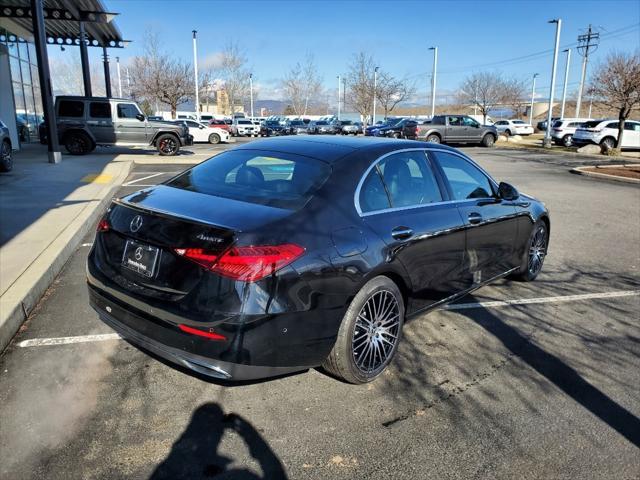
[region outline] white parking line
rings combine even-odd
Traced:
[[[609,292],[535,298],[500,301],[479,302],[462,304],[454,304],[443,307],[444,310],[457,310],[483,308],[495,308],[519,305],[553,303],[559,303],[588,300],[627,297],[640,295],[640,290],[631,290],[627,291],[615,291]],[[40,338],[24,340],[15,344],[20,348],[44,346],[48,346],[116,340],[122,339],[117,333],[110,333],[108,334],[103,334],[50,338]]]
[[[508,306],[533,304],[554,303],[559,303],[584,300],[601,299],[633,296],[640,295],[640,290],[632,290],[630,291],[618,291],[599,293],[582,294],[562,296],[544,297],[525,299],[518,299],[502,301],[494,301],[480,302],[461,304],[451,304],[443,307],[444,310],[457,310],[481,308],[496,308]]]
[[[142,177],[138,179],[127,182],[121,185],[124,186],[129,186],[135,184],[138,182],[149,179],[155,177],[165,174],[165,172],[158,172],[160,173],[155,173]]]

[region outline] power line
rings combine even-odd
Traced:
[[[581,76],[576,105],[576,117],[580,117],[580,111],[582,98],[586,76],[586,71],[588,62],[589,54],[592,49],[593,53],[598,47],[600,39],[600,34],[592,29],[592,25],[590,23],[587,33],[578,36],[578,43],[577,50],[583,57]]]

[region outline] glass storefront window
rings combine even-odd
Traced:
[[[22,80],[20,68],[20,61],[15,57],[11,57],[10,55],[9,59],[10,63],[11,77],[12,81],[20,83],[22,82]]]
[[[19,41],[18,43],[18,47],[19,57],[24,60],[28,60],[29,59],[28,54],[28,48],[27,43],[23,41]]]
[[[30,65],[28,62],[24,61],[20,61],[21,68],[22,74],[22,78],[23,84],[31,86],[31,76]]]

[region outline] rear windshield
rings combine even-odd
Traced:
[[[167,182],[169,186],[201,193],[280,208],[295,209],[302,207],[321,186],[329,176],[331,169],[329,165],[322,161],[303,156],[259,150],[231,150],[223,153],[187,171],[181,175]]]
[[[583,127],[586,128],[594,128],[598,126],[598,125],[603,122],[601,120],[598,120],[594,121],[588,121],[583,124]]]
[[[563,123],[563,121],[559,120],[554,123],[553,122],[553,127],[561,127]]]

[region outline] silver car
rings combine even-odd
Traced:
[[[11,141],[8,127],[0,120],[0,172],[8,172],[12,170],[13,163],[12,152],[12,145]]]

